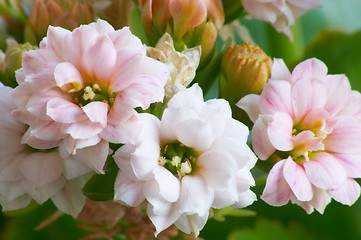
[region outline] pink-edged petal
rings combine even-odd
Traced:
[[[319,188],[328,190],[329,189],[334,189],[339,187],[346,179],[347,175],[344,169],[332,155],[324,152],[320,152],[311,156],[309,161],[304,161],[303,165],[308,178],[312,184]]]
[[[312,79],[303,79],[305,80],[295,82],[292,89],[292,104],[293,108],[294,116],[297,120],[301,119],[309,112],[314,108],[318,108],[323,109],[327,101],[327,90],[324,84],[317,81],[312,81]]]
[[[144,110],[148,108],[151,103],[158,102],[162,102],[164,95],[164,89],[163,85],[160,80],[151,76],[144,75],[137,77],[134,82],[127,88],[123,91],[119,93],[119,96],[125,100],[127,104],[133,108],[140,107]]]
[[[230,184],[232,177],[234,177],[237,170],[237,165],[235,161],[231,155],[224,151],[216,151],[208,151],[203,153],[199,156],[197,160],[197,166],[201,167],[200,173],[206,182],[208,186],[214,189],[221,189],[225,187]]]
[[[293,126],[293,121],[291,117],[287,114],[280,112],[276,112],[278,113],[273,114],[271,120],[269,121],[267,130],[268,138],[271,144],[277,149],[281,151],[288,151],[293,149],[294,147],[292,134]]]
[[[311,200],[313,196],[312,185],[308,179],[304,169],[299,164],[295,163],[291,157],[289,157],[289,158],[285,160],[285,163],[283,168],[283,172],[284,178],[288,184],[294,194],[298,200],[303,201],[309,201]]]
[[[109,77],[113,74],[115,66],[117,56],[116,54],[116,50],[110,38],[106,35],[100,35],[93,46],[87,50],[84,54],[83,63],[83,67],[87,74],[95,77],[105,83],[109,83],[110,81]]]
[[[321,61],[315,58],[311,58],[302,62],[295,67],[292,73],[292,78],[296,81],[306,78],[313,79],[320,79],[324,78],[327,74],[328,69],[326,65]]]
[[[137,206],[141,204],[145,199],[145,197],[143,193],[143,183],[139,181],[135,181],[128,178],[121,172],[119,172],[115,181],[114,198],[115,201],[119,201],[129,206]]]
[[[68,62],[64,62],[59,64],[58,64],[53,72],[56,83],[56,85],[62,89],[63,91],[71,93],[80,90],[84,85],[83,80],[81,74],[76,67],[72,64]]]
[[[42,186],[51,182],[57,179],[61,176],[63,169],[63,165],[62,160],[57,152],[45,153],[40,153],[36,152],[29,155],[22,160],[19,167],[25,178],[32,182],[38,186]]]
[[[259,104],[260,96],[255,94],[250,94],[245,96],[236,103],[236,106],[244,110],[248,115],[252,122],[255,122],[257,119],[260,113]]]
[[[110,142],[115,143],[134,143],[138,137],[141,127],[141,123],[138,118],[136,114],[130,117],[130,118],[123,122],[119,122],[118,124],[110,124],[108,123],[101,133],[101,137]]]
[[[264,114],[272,114],[276,112],[283,112],[291,116],[293,115],[292,108],[292,95],[291,86],[290,82],[274,80],[275,81],[269,81],[264,88],[259,101],[260,105],[260,111]]]
[[[64,52],[66,52],[69,46],[66,45],[65,38],[71,33],[70,31],[60,27],[57,27],[49,26],[47,33],[47,43],[46,47],[54,52],[59,60],[59,62],[62,62],[64,58],[63,59]]]
[[[354,118],[345,116],[346,117],[341,117],[336,120],[335,125],[331,133],[327,137],[324,141],[325,149],[330,152],[343,153],[359,153],[361,149],[360,150],[361,142],[361,122]]]
[[[94,102],[88,103],[86,106],[82,107],[83,112],[84,112],[90,121],[94,123],[98,123],[102,125],[101,126],[105,127],[107,124],[107,118],[108,108],[108,104],[102,102],[96,101]]]
[[[77,150],[75,155],[71,156],[75,160],[73,161],[78,161],[88,167],[94,171],[98,173],[104,173],[103,169],[109,153],[109,143],[105,140],[101,141],[97,144],[93,146],[82,148]]]
[[[346,103],[338,114],[339,115],[343,115],[350,116],[354,117],[360,121],[361,119],[361,93],[357,91],[353,90],[355,91],[351,91],[349,94],[348,102]]]
[[[256,154],[260,159],[264,160],[268,159],[271,155],[276,149],[269,140],[267,132],[267,127],[268,129],[266,117],[262,116],[255,122],[255,123],[252,130],[252,146]]]
[[[186,146],[194,149],[201,152],[207,150],[211,145],[215,139],[215,135],[212,127],[206,122],[201,120],[195,119],[190,119],[192,120],[187,120],[181,123],[177,124],[177,129],[175,130],[177,139]]]
[[[64,123],[69,123],[78,122],[86,119],[86,117],[81,108],[77,105],[65,99],[59,98],[55,98],[47,102],[46,114],[52,119],[57,122]]]
[[[289,200],[292,193],[291,189],[290,188],[283,175],[283,169],[285,164],[285,160],[282,160],[274,165],[271,170],[269,174],[267,179],[265,188],[261,196],[261,200],[262,199],[269,204],[273,206],[281,206],[286,204]]]
[[[101,133],[104,128],[104,126],[100,123],[94,123],[86,120],[81,122],[64,125],[62,127],[62,131],[64,134],[68,134],[73,138],[77,140],[78,139],[83,140],[87,140],[98,135],[100,133]]]
[[[31,50],[24,53],[22,61],[23,70],[24,70],[26,74],[36,73],[41,72],[44,68],[44,66],[49,65],[55,64],[58,62],[54,52],[46,50],[47,49],[39,49],[37,50]],[[17,80],[20,84],[18,77],[17,76]]]
[[[346,172],[348,177],[355,178],[360,178],[361,176],[361,163],[360,158],[361,160],[361,155],[360,153],[354,154],[349,154],[333,153],[333,156],[345,170]]]
[[[118,30],[112,33],[109,33],[110,38],[111,38],[116,49],[131,49],[135,51],[133,52],[138,52],[143,55],[147,54],[146,53],[146,49],[139,38],[132,34],[128,27],[124,27],[124,28]]]
[[[331,198],[327,192],[327,191],[322,189],[316,188],[313,189],[314,193],[314,198],[309,202],[313,208],[314,207],[319,213],[323,214],[324,211],[327,205],[331,202]]]
[[[280,59],[274,58],[272,67],[271,76],[270,80],[286,80],[290,81],[292,77],[290,72],[283,59]]]
[[[159,194],[167,201],[171,202],[175,202],[178,200],[180,192],[180,184],[178,179],[169,171],[164,168],[159,166],[160,167],[155,168],[153,174],[154,172],[154,178],[155,180],[158,184],[159,190]]]
[[[347,178],[345,182],[340,186],[336,189],[328,190],[328,192],[332,198],[341,203],[349,206],[353,205],[359,197],[360,195],[360,187],[358,183],[353,179],[349,178]]]
[[[335,115],[339,113],[344,107],[347,107],[346,104],[350,97],[351,91],[351,86],[349,81],[345,75],[329,75],[324,78],[325,85],[327,89],[327,94],[328,100],[325,106],[325,108],[331,115]],[[352,105],[356,104],[352,101]]]
[[[85,179],[81,178],[77,178],[69,181],[67,181],[66,185],[57,193],[53,196],[51,198],[54,204],[59,210],[76,218],[81,211],[84,206],[86,201],[86,197],[82,194],[81,190],[85,183]]]
[[[89,23],[89,27],[93,28],[100,34],[109,34],[114,32],[115,30],[112,25],[111,26],[108,22],[101,19],[98,19],[97,21],[90,24]]]
[[[65,148],[68,152],[74,155],[78,149],[86,148],[87,147],[94,146],[99,143],[102,139],[98,136],[100,135],[95,135],[95,136],[85,139],[75,139],[70,136],[66,137],[63,141]]]

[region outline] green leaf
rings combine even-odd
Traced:
[[[218,221],[225,221],[225,217],[229,216],[234,217],[252,217],[256,216],[256,212],[251,210],[237,208],[229,207],[225,207],[227,208],[218,209],[214,209],[213,212],[213,218]]]
[[[350,81],[353,89],[361,90],[361,43],[361,31],[351,34],[345,32],[326,30],[327,31],[320,32],[310,43],[305,50],[304,59],[315,57],[323,61],[328,66],[329,73],[334,74],[346,74]]]
[[[260,240],[264,239],[287,240],[306,240],[304,239],[311,240],[316,238],[308,232],[302,225],[295,223],[291,223],[286,226],[282,225],[280,222],[272,220],[263,219],[258,220],[253,228],[248,228],[238,229],[234,231],[228,236],[228,240]]]
[[[101,201],[112,200],[114,196],[114,185],[117,174],[119,169],[114,160],[112,157],[109,157],[106,164],[104,168],[105,174],[98,174],[91,177],[85,185],[82,190],[83,194],[89,198],[90,199],[96,201]]]

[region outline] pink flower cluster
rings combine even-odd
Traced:
[[[265,188],[261,198],[271,205],[278,206],[286,204],[290,199],[292,203],[300,205],[309,213],[315,209],[321,213],[332,198],[341,203],[351,205],[357,200],[360,194],[360,187],[354,179],[361,177],[361,93],[351,90],[349,82],[345,75],[333,75],[327,74],[327,68],[324,63],[316,59],[309,59],[299,64],[291,74],[282,60],[275,59],[272,71],[271,78],[260,95],[247,95],[239,101],[238,106],[244,109],[254,123],[252,131],[252,141],[253,149],[260,159],[276,162],[269,174]]]
[[[41,41],[39,49],[26,52],[23,58],[23,67],[15,73],[19,85],[14,90],[1,85],[0,104],[1,113],[0,130],[1,135],[0,144],[0,203],[5,211],[24,207],[33,199],[40,205],[50,198],[60,210],[76,216],[86,201],[80,190],[91,174],[102,172],[109,153],[109,142],[121,143],[130,136],[137,135],[139,131],[139,123],[138,114],[134,108],[147,109],[151,103],[162,101],[164,96],[164,87],[169,75],[169,70],[164,64],[146,56],[146,47],[142,45],[141,41],[126,28],[115,31],[113,27],[103,20],[87,25],[83,25],[71,32],[59,27],[49,27],[47,37]]]

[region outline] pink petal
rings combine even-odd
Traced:
[[[286,113],[291,116],[293,115],[292,110],[291,84],[286,81],[281,81],[275,80],[273,81],[269,81],[266,85],[261,94],[260,103],[260,111],[264,114],[272,114],[276,112],[282,112]]]
[[[312,79],[303,79],[305,80],[295,82],[292,89],[292,98],[294,117],[298,120],[302,119],[308,112],[315,108],[324,108],[327,100],[327,90],[324,85],[316,81],[312,81]]]
[[[52,119],[57,122],[64,123],[71,123],[78,122],[82,121],[86,119],[86,117],[81,108],[77,105],[65,99],[59,98],[54,98],[47,102],[46,109],[46,114]]]
[[[330,154],[324,152],[320,152],[310,156],[310,161],[304,161],[303,165],[308,178],[312,184],[319,188],[329,190],[327,189],[332,189],[337,188],[345,181],[347,176],[345,171],[335,158]]]
[[[132,34],[128,27],[124,27],[124,28],[118,30],[112,33],[109,33],[109,35],[112,40],[114,45],[117,50],[130,49],[132,49],[132,51],[137,52],[143,55],[147,54],[146,53],[146,49],[142,43],[139,38]]]
[[[287,158],[285,162],[283,169],[283,174],[285,179],[292,191],[299,201],[309,201],[311,200],[313,196],[312,185],[308,179],[304,169],[300,165],[295,163],[291,157]]]
[[[359,153],[361,149],[360,150],[361,142],[361,122],[354,118],[345,116],[346,117],[340,117],[334,122],[336,123],[332,131],[327,137],[324,141],[325,149],[330,152],[343,153]]]
[[[324,78],[325,85],[327,88],[327,94],[328,100],[326,104],[325,108],[331,115],[335,115],[339,113],[345,106],[348,100],[351,93],[351,87],[349,81],[345,75],[328,75],[328,76]]]
[[[327,191],[322,189],[316,188],[313,189],[314,193],[314,198],[309,202],[313,208],[314,207],[319,213],[323,214],[324,211],[327,205],[331,202],[331,198],[327,192]]]
[[[44,49],[38,49],[36,50],[32,50],[25,52],[22,61],[22,65],[24,70],[27,75],[33,73],[37,73],[42,71],[46,65],[52,65],[58,63],[57,59],[54,53],[51,51]]]
[[[141,127],[141,123],[138,118],[136,114],[131,117],[124,122],[120,122],[117,124],[109,124],[105,127],[101,133],[101,137],[110,142],[115,143],[128,143],[126,142],[134,143],[135,141],[138,137]]]
[[[95,77],[101,81],[107,84],[110,82],[110,76],[113,74],[115,66],[117,56],[115,47],[110,39],[107,35],[100,35],[94,45],[84,53],[83,63],[83,67],[88,74]]]
[[[360,122],[361,118],[361,93],[357,91],[351,91],[349,94],[348,102],[346,103],[338,114],[339,115],[343,115],[352,116],[359,120]]]
[[[237,102],[236,106],[244,110],[248,115],[252,122],[255,122],[257,119],[260,113],[259,104],[260,96],[255,94],[250,94],[245,96]]]
[[[102,127],[105,127],[107,124],[107,118],[108,108],[108,104],[102,102],[96,101],[95,102],[91,102],[86,105],[82,107],[83,112],[87,115],[88,119],[93,123],[97,123],[101,124]]]
[[[65,62],[58,64],[55,69],[53,74],[56,82],[56,85],[62,89],[63,91],[71,93],[80,90],[84,85],[83,80],[81,74],[76,67],[72,64],[68,62]]]
[[[360,158],[361,160],[361,154],[359,153],[353,154],[349,154],[333,153],[333,156],[338,162],[345,170],[347,174],[348,177],[355,178],[360,178],[361,176],[361,163]]]
[[[64,60],[63,55],[64,57],[64,52],[66,52],[69,46],[68,47],[65,43],[65,39],[72,33],[70,31],[60,27],[57,27],[49,26],[47,34],[47,49],[53,50],[59,60],[60,63]]]
[[[43,204],[44,203],[50,198],[60,191],[62,189],[66,182],[63,178],[58,178],[58,179],[54,181],[43,186],[39,186],[31,182],[27,181],[23,181],[22,184],[25,189],[27,189],[28,194],[39,204]]]
[[[289,186],[284,177],[283,173],[283,169],[285,164],[285,160],[282,160],[274,165],[271,170],[268,176],[265,188],[261,196],[261,200],[262,199],[269,204],[273,206],[281,206],[286,204],[289,200],[292,193],[292,192]]]
[[[90,24],[89,23],[89,27],[93,28],[100,34],[109,34],[114,32],[115,31],[113,27],[107,22],[101,19],[98,19],[97,21]]]
[[[274,114],[273,113],[271,121],[268,124],[267,132],[270,143],[277,149],[281,151],[288,151],[293,149],[294,147],[292,135],[293,126],[293,122],[292,118],[288,115],[280,112],[278,112]]]
[[[353,205],[359,197],[360,195],[360,187],[358,183],[354,180],[350,178],[347,178],[345,182],[340,186],[336,189],[329,190],[328,192],[332,198],[341,203],[349,206]]]
[[[324,78],[327,74],[328,69],[326,65],[321,61],[315,58],[311,58],[302,62],[295,67],[292,73],[292,78],[296,81],[306,78],[307,79],[316,79],[320,78],[320,79]]]
[[[276,149],[272,144],[269,139],[267,132],[267,124],[266,120],[264,116],[261,116],[255,123],[252,130],[252,145],[253,149],[258,157],[263,160],[267,160]]]

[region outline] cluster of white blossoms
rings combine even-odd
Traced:
[[[150,114],[141,114],[142,130],[138,138],[132,139],[115,153],[114,158],[120,169],[115,186],[115,199],[131,206],[137,206],[145,200],[148,202],[147,213],[157,229],[157,233],[167,228],[174,223],[182,231],[188,233],[192,232],[197,235],[207,221],[210,208],[223,208],[228,206],[245,207],[251,204],[256,200],[256,196],[249,188],[255,184],[254,180],[250,172],[257,159],[246,143],[249,131],[246,126],[232,118],[230,106],[225,100],[219,99],[209,100],[204,102],[201,88],[194,84],[191,88],[177,93],[170,101],[160,120]]]
[[[32,200],[41,205],[50,199],[60,211],[76,217],[83,207],[86,199],[82,192],[83,185],[95,174],[105,174],[104,167],[107,159],[114,158],[119,168],[118,176],[114,184],[115,200],[135,207],[145,201],[148,205],[147,212],[158,233],[175,224],[180,230],[198,235],[208,219],[211,208],[245,207],[256,201],[256,195],[249,189],[255,182],[249,170],[255,165],[257,158],[247,145],[249,131],[246,126],[232,118],[230,106],[225,100],[217,99],[204,102],[201,89],[197,84],[187,89],[194,76],[200,57],[200,48],[179,53],[174,50],[170,36],[165,37],[164,48],[149,50],[157,55],[152,58],[147,55],[147,47],[126,28],[116,30],[105,21],[98,21],[69,31],[59,27],[49,27],[47,37],[41,41],[39,49],[26,52],[23,57],[22,68],[15,73],[18,85],[15,89],[0,85],[0,203],[4,211],[27,207]],[[167,105],[160,120],[147,109],[152,103],[164,101],[165,90],[171,94],[166,96]],[[121,146],[116,152],[110,147],[114,145]],[[149,113],[137,113],[146,109]]]

